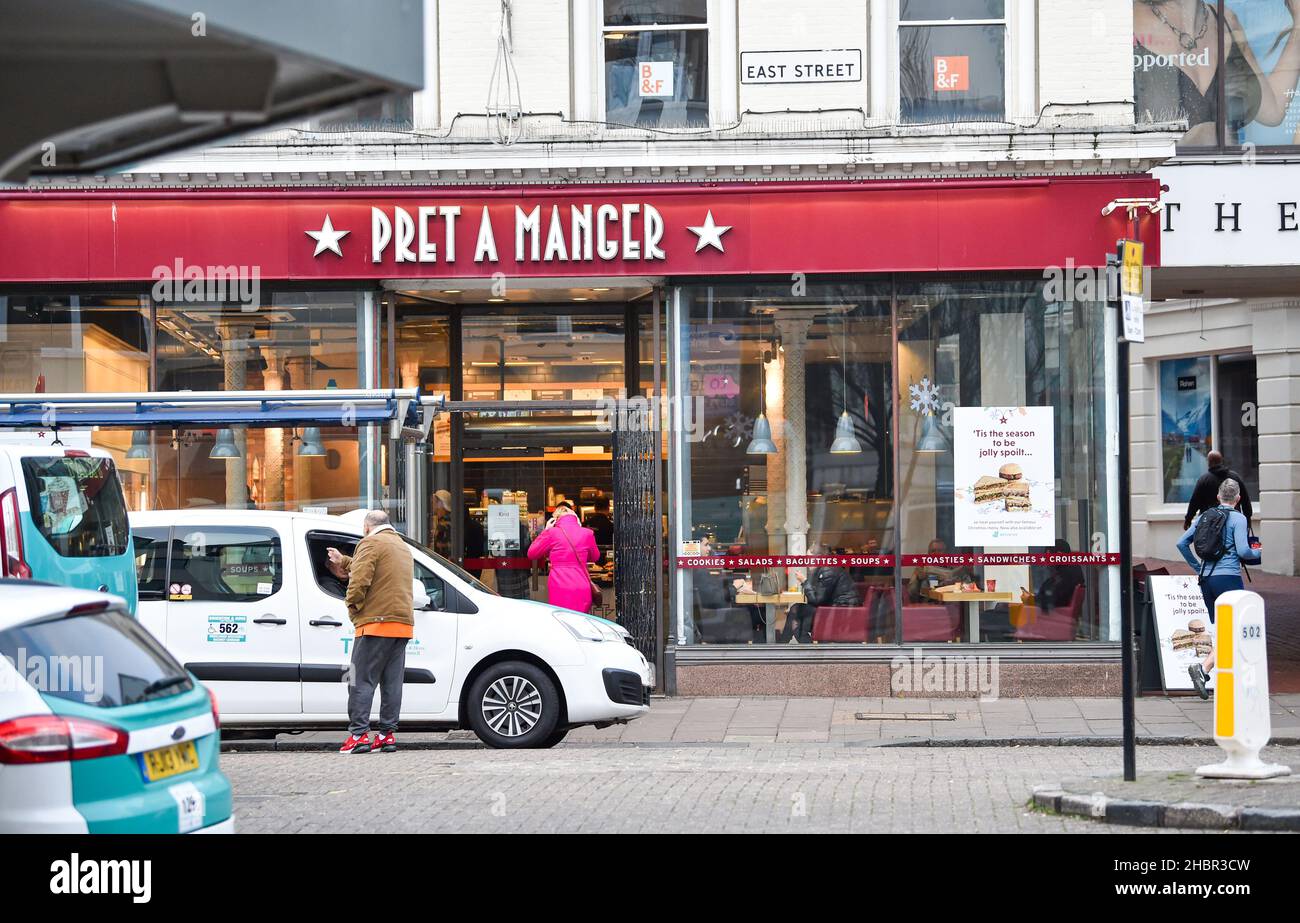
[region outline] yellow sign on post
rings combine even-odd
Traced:
[[[1239,590],[1220,595],[1215,605],[1216,655],[1215,673],[1214,740],[1228,754],[1225,762],[1198,767],[1197,775],[1210,778],[1263,779],[1290,774],[1289,766],[1263,763],[1258,756],[1271,737],[1271,727],[1265,629],[1265,608],[1262,598],[1254,592]]]
[[[1124,340],[1131,342],[1144,342],[1144,315],[1145,305],[1144,274],[1144,245],[1138,240],[1123,240],[1119,242],[1120,270],[1120,298]]]

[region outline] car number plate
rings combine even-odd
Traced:
[[[146,779],[152,782],[186,773],[197,769],[201,766],[194,741],[187,741],[143,753],[143,766]]]

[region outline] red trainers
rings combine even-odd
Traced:
[[[339,752],[344,754],[355,753],[359,754],[371,752],[372,744],[368,733],[358,737],[351,735],[340,748]]]
[[[393,731],[384,736],[377,732],[375,738],[372,749],[376,751],[389,752],[394,752],[398,749]]]

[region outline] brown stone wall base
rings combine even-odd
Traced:
[[[892,669],[888,663],[806,664],[712,664],[690,665],[678,663],[677,668],[677,694],[681,696],[762,696],[948,698],[978,697],[979,692],[908,690],[895,691],[891,687]],[[998,696],[1002,698],[1091,696],[1119,696],[1121,692],[1121,669],[1118,663],[1069,664],[1011,663],[998,664]]]

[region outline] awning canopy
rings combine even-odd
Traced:
[[[341,109],[370,97],[423,87],[423,6],[420,0],[223,0],[201,5],[181,0],[6,0],[0,7],[0,47],[11,79],[0,97],[0,181],[23,181],[31,174],[100,171],[179,148],[207,144],[266,124]]]
[[[56,430],[104,426],[145,429],[153,427],[304,426],[353,426],[365,424],[389,424],[391,438],[426,439],[433,419],[446,405],[442,395],[422,395],[415,389],[330,389],[309,391],[171,392],[53,394],[0,394],[0,428]]]

